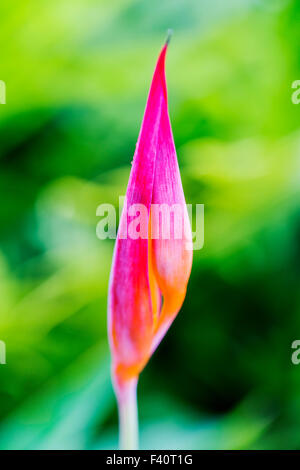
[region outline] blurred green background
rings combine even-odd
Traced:
[[[114,242],[96,238],[96,207],[103,202],[117,204],[119,195],[124,195],[153,69],[168,28],[175,30],[166,62],[170,113],[187,202],[205,204],[205,248],[194,253],[194,264],[184,308],[140,378],[139,397],[142,448],[191,449],[300,449],[300,367],[291,363],[291,342],[300,337],[300,106],[291,104],[292,82],[300,78],[300,5],[298,0],[56,0],[0,2],[0,78],[7,84],[7,105],[0,105],[0,243],[0,337],[7,345],[7,365],[0,365],[0,449],[108,449],[117,447],[117,411],[109,376],[110,362],[106,332],[107,285]]]

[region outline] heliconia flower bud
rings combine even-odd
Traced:
[[[168,44],[166,43],[159,56],[152,82],[134,157],[126,195],[126,204],[123,209],[113,259],[109,290],[108,322],[110,343],[112,354],[112,371],[115,388],[120,388],[128,381],[136,380],[182,306],[192,265],[191,229],[183,191],[168,111],[167,92],[165,74],[165,58]],[[130,226],[138,217],[140,222],[140,237],[130,237]],[[145,211],[142,217],[142,207]],[[138,207],[139,211],[132,210]]]

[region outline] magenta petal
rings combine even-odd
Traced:
[[[157,325],[155,337],[153,341],[152,350],[157,346],[180,309],[185,297],[187,285],[191,270],[192,262],[191,240],[192,241],[191,229],[184,196],[178,164],[168,111],[167,99],[162,104],[156,161],[152,200],[152,215],[154,205],[165,205],[170,215],[170,236],[164,240],[161,231],[159,239],[152,240],[152,258],[154,273],[160,290],[164,298],[163,308]],[[157,225],[160,220],[156,219]],[[175,214],[172,219],[172,212]]]
[[[153,329],[153,316],[149,283],[148,264],[148,240],[140,238],[136,240],[120,238],[120,233],[125,234],[132,219],[127,212],[123,210],[115,248],[110,283],[108,317],[110,342],[112,350],[115,373],[120,381],[137,375],[149,358]],[[142,204],[147,208],[148,218],[151,204],[154,179],[155,163],[160,130],[161,112],[163,105],[166,101],[166,87],[164,71],[164,65],[166,50],[166,45],[162,51],[158,60],[149,94],[143,121],[134,157],[126,195],[128,209],[133,204]]]
[[[167,94],[165,76],[165,66],[166,44],[162,50],[158,60],[152,82],[141,129],[134,157],[126,195],[126,206],[123,211],[116,243],[110,281],[108,314],[110,343],[112,351],[114,380],[119,384],[137,377],[178,312],[184,300],[192,263],[192,252],[187,244],[191,239],[191,232],[168,112]],[[138,237],[132,238],[127,231],[136,215],[130,211],[137,204],[143,205],[140,211],[144,210],[144,225]],[[155,215],[156,205],[163,206],[172,212],[175,206],[176,217],[171,218],[169,237],[164,238],[164,230],[168,224]],[[150,239],[148,231],[153,230],[157,233],[154,239]],[[181,232],[176,231],[175,219],[180,222]],[[163,306],[161,310],[161,294],[163,298]]]

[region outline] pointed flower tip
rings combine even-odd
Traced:
[[[160,55],[157,64],[157,68],[162,65],[164,69],[165,64],[165,60],[168,47],[169,44],[172,36],[173,35],[173,31],[172,29],[168,29],[167,32],[167,37],[163,47],[160,53]]]
[[[171,38],[173,34],[173,30],[172,29],[168,29],[167,32],[167,36],[165,44],[167,47],[170,42]]]

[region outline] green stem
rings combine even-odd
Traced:
[[[133,379],[121,385],[123,387],[119,389],[117,395],[119,415],[119,445],[121,450],[138,450],[138,420],[137,397],[137,379]]]

